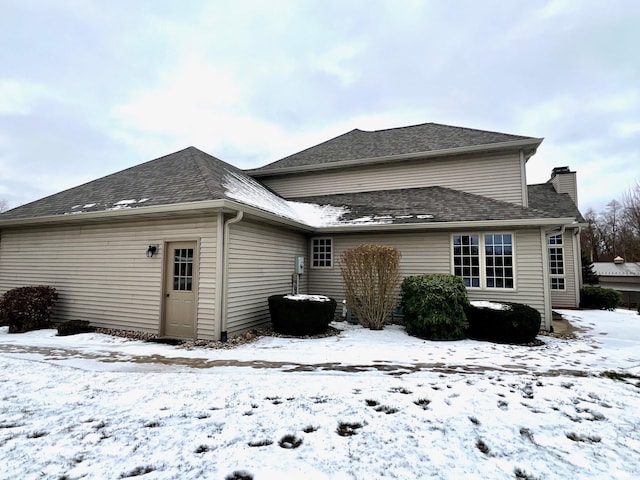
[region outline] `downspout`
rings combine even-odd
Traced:
[[[544,329],[548,331],[552,331],[552,308],[551,299],[548,252],[548,242],[547,235],[544,228],[540,228],[542,248],[541,250],[543,262],[543,299],[545,314]]]
[[[224,222],[223,245],[222,285],[221,289],[222,301],[221,315],[220,319],[221,323],[221,330],[220,339],[222,342],[226,342],[228,338],[227,331],[227,318],[228,296],[228,274],[229,252],[229,246],[230,226],[241,221],[244,213],[243,211],[237,211],[236,216]]]
[[[574,234],[574,273],[575,277],[578,281],[577,289],[576,287],[575,291],[576,303],[576,307],[579,308],[580,302],[580,293],[583,286],[582,266],[581,243],[581,238],[580,236],[582,228],[579,225]]]

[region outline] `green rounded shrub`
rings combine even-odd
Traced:
[[[464,308],[468,303],[466,288],[462,279],[453,275],[445,274],[428,274],[406,277],[401,284],[402,297],[401,302],[407,332],[411,335],[432,340],[456,340],[465,338],[464,326],[466,321]]]
[[[55,288],[48,286],[26,286],[12,289],[6,292],[0,299],[0,317],[6,317],[9,328],[9,333],[18,333],[50,327],[50,314],[58,298],[58,294]]]
[[[274,331],[284,334],[300,336],[307,335],[315,335],[323,333],[328,329],[329,324],[333,320],[337,304],[335,300],[328,297],[297,295],[299,296],[281,295],[273,295],[268,298],[269,310]]]
[[[622,300],[622,294],[618,291],[614,289],[590,286],[584,286],[581,290],[580,308],[589,309],[600,309],[613,310],[621,304]]]
[[[527,305],[509,302],[498,302],[506,307],[502,310],[485,307],[478,307],[471,305],[466,306],[465,310],[469,324],[467,334],[470,338],[503,343],[523,344],[532,342],[539,332],[541,324],[541,315],[537,310]]]

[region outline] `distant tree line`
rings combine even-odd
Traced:
[[[591,209],[587,210],[584,216],[588,223],[587,227],[581,231],[581,240],[584,256],[595,262],[604,262],[611,261],[618,256],[622,257],[627,262],[640,262],[640,180],[636,182],[620,200],[613,200],[606,205],[606,209],[602,212],[598,213]]]

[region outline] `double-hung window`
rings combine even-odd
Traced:
[[[453,257],[453,273],[463,279],[465,286],[470,288],[505,289],[515,289],[515,281],[513,251],[513,235],[509,233],[492,233],[490,234],[456,234],[452,235]]]
[[[550,286],[552,290],[565,290],[566,286],[564,259],[564,251],[563,238],[561,234],[553,235],[547,237],[550,274]]]
[[[333,246],[331,237],[320,237],[312,239],[311,252],[311,264],[312,268],[332,268],[333,266],[332,259],[333,261]]]

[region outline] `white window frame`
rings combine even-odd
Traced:
[[[334,269],[334,244],[333,237],[312,237],[310,244],[310,267],[313,269]],[[330,246],[329,265],[320,265],[316,264],[316,260],[320,260],[315,258],[315,249],[317,241],[328,241]],[[327,262],[326,258],[321,261]]]
[[[550,281],[550,289],[553,291],[567,291],[566,268],[565,256],[566,252],[564,246],[564,237],[562,233],[557,234],[547,235],[548,268]],[[552,261],[558,262],[557,253],[552,253],[552,250],[558,250],[561,256],[560,261],[560,266],[562,273],[553,273],[552,265]],[[553,244],[551,239],[555,239]]]
[[[514,232],[508,231],[486,231],[482,232],[455,232],[450,235],[450,245],[451,273],[455,275],[454,236],[469,236],[473,235],[478,236],[478,249],[480,273],[480,285],[477,287],[469,286],[465,287],[470,290],[481,291],[504,291],[511,292],[517,290],[516,245],[516,237]],[[511,235],[511,253],[512,265],[508,268],[512,268],[513,287],[491,287],[487,286],[487,279],[486,242],[485,235]]]

